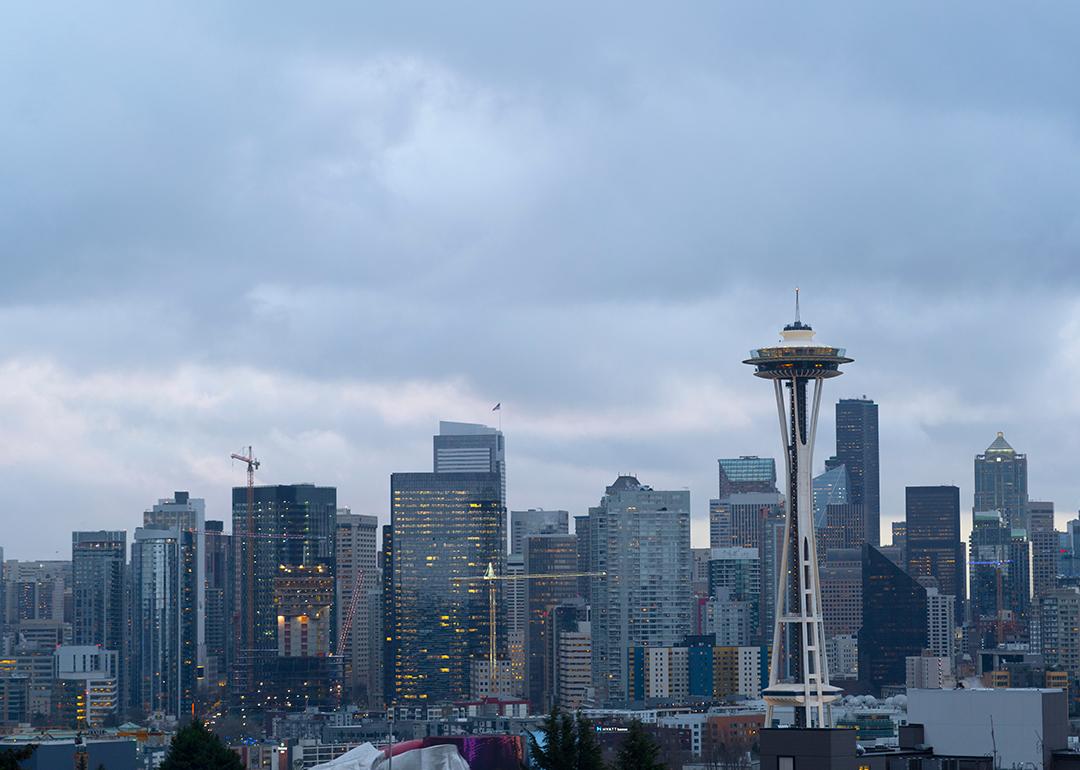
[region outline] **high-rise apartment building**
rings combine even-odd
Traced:
[[[1041,598],[1040,607],[1041,650],[1047,667],[1059,667],[1067,671],[1071,681],[1076,681],[1080,676],[1080,634],[1076,633],[1080,625],[1080,591],[1075,587],[1053,590]]]
[[[560,534],[564,535],[569,533],[569,512],[562,510],[529,509],[525,511],[510,511],[510,554],[523,554],[524,539],[530,535],[551,534]]]
[[[719,499],[724,499],[733,494],[750,493],[771,493],[777,491],[777,479],[774,459],[754,456],[741,456],[737,458],[722,458],[718,460],[719,472]]]
[[[51,620],[61,622],[65,620],[65,595],[71,592],[72,568],[70,561],[24,561],[10,560],[4,564],[3,578],[0,582],[0,621],[9,625],[32,620]]]
[[[194,550],[194,533],[171,529],[155,529],[140,527],[135,530],[131,553],[132,595],[132,705],[146,714],[158,713],[178,719],[187,715],[196,698],[197,669],[195,607],[185,604],[195,592],[193,566],[183,558],[183,550]]]
[[[905,684],[906,678],[906,657],[920,655],[927,646],[927,590],[876,548],[868,544],[863,547],[862,581],[863,623],[858,635],[859,662],[858,667],[860,680],[877,692],[884,686]]]
[[[179,585],[179,603],[181,619],[181,656],[186,673],[181,679],[184,689],[194,690],[195,685],[204,681],[206,666],[206,568],[205,499],[191,497],[187,491],[176,491],[172,498],[162,498],[143,514],[143,528],[159,530],[173,529],[177,532],[183,579]],[[190,674],[192,680],[185,679]]]
[[[499,475],[500,502],[506,508],[506,472],[504,436],[500,430],[479,424],[441,421],[439,425],[439,434],[433,438],[434,473],[490,472]]]
[[[1027,530],[1027,507],[1028,499],[1027,476],[1027,459],[1025,454],[1017,453],[1005,439],[1002,432],[998,432],[996,438],[984,452],[975,456],[974,465],[975,480],[974,495],[974,511],[985,511],[998,510],[1002,512],[1004,521],[1010,530]]]
[[[592,569],[606,573],[605,579],[592,580],[593,682],[599,704],[627,703],[632,694],[627,691],[629,649],[642,646],[674,646],[691,630],[690,559],[690,508],[689,491],[656,491],[631,476],[620,476],[606,491],[598,506],[589,509],[589,534]]]
[[[379,595],[371,590],[381,588],[378,572],[377,557],[379,548],[378,517],[371,515],[353,514],[347,509],[339,509],[336,515],[336,555],[337,604],[343,616],[338,624],[344,624],[347,612],[352,618],[344,638],[343,649],[338,652],[343,662],[343,684],[351,702],[374,707],[372,700],[377,694],[381,700],[382,683],[379,670],[381,658],[381,641],[376,638],[371,627],[371,619],[375,616],[368,604]]]
[[[73,627],[73,639],[76,646],[99,645],[120,655],[117,674],[122,698],[126,701],[129,669],[127,651],[128,607],[127,548],[125,531],[77,531],[72,533]]]
[[[249,527],[248,488],[233,487],[233,531],[236,542],[236,571],[238,578],[238,637],[234,668],[236,680],[233,694],[241,708],[260,708],[282,702],[277,685],[287,681],[289,672],[275,673],[279,665],[292,671],[296,666],[295,661],[280,661],[276,581],[291,569],[323,566],[331,578],[335,569],[336,488],[306,484],[257,486],[253,490],[252,520]],[[330,625],[336,632],[337,618],[331,615]]]
[[[953,596],[961,603],[966,599],[967,576],[964,544],[960,530],[960,490],[954,486],[921,486],[906,488],[906,525],[905,534],[907,570],[914,577],[932,577],[937,580],[942,594]]]
[[[708,565],[709,596],[719,597],[721,589],[726,591],[725,601],[744,603],[748,606],[746,635],[731,643],[737,645],[761,644],[763,625],[761,615],[762,580],[761,561],[758,549],[742,547],[712,548]]]
[[[497,575],[505,574],[506,510],[502,501],[502,476],[497,472],[394,473],[391,477],[391,531],[386,541],[389,551],[384,559],[386,622],[385,662],[388,706],[445,702],[467,698],[473,665],[488,662],[492,630],[489,619],[488,585],[480,580],[491,563]]]
[[[866,520],[866,542],[876,547],[880,542],[880,498],[878,405],[865,397],[858,399],[840,399],[836,406],[836,459],[847,468],[849,479],[849,502],[864,505]]]
[[[206,603],[205,622],[205,638],[206,660],[205,679],[209,688],[215,688],[219,696],[224,694],[228,686],[228,677],[236,634],[236,620],[235,614],[237,585],[234,564],[234,544],[232,536],[224,533],[224,521],[208,519],[205,523],[205,599]]]

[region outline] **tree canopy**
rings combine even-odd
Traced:
[[[666,770],[666,765],[658,760],[660,747],[656,740],[647,732],[639,720],[633,720],[619,748],[615,764],[615,770]]]
[[[196,720],[180,729],[172,741],[170,747],[160,770],[244,770],[240,758],[200,721]]]
[[[534,764],[541,770],[604,770],[601,751],[592,723],[580,715],[573,716],[556,708],[545,718],[541,729],[545,736],[543,746],[533,734],[529,734],[529,747]]]

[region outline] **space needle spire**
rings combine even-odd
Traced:
[[[787,471],[787,500],[784,545],[781,555],[768,688],[762,693],[766,704],[766,727],[771,726],[775,707],[795,707],[795,727],[831,728],[830,705],[842,691],[830,684],[825,649],[820,586],[813,517],[811,476],[813,453],[823,381],[841,375],[840,365],[852,362],[843,349],[815,343],[813,329],[801,321],[798,289],[796,289],[795,320],[783,328],[779,345],[754,350],[744,363],[754,366],[756,376],[773,381]]]

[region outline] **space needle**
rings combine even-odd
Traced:
[[[800,321],[798,288],[796,291],[795,321],[782,329],[779,344],[754,350],[744,363],[755,367],[755,376],[773,381],[786,462],[788,486],[784,544],[781,554],[768,687],[762,694],[766,704],[766,727],[773,725],[773,713],[776,707],[794,707],[796,728],[831,728],[829,704],[838,698],[842,690],[830,685],[826,657],[812,501],[812,456],[824,379],[840,376],[840,365],[852,362],[843,349],[815,343],[813,329]]]

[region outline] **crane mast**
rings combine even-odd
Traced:
[[[245,550],[245,566],[246,590],[248,594],[246,601],[244,627],[249,653],[255,646],[254,597],[254,544],[249,542]],[[231,453],[230,458],[245,463],[247,467],[246,528],[246,533],[254,533],[254,474],[260,463],[253,453],[253,449],[249,444],[246,454],[240,453]]]

